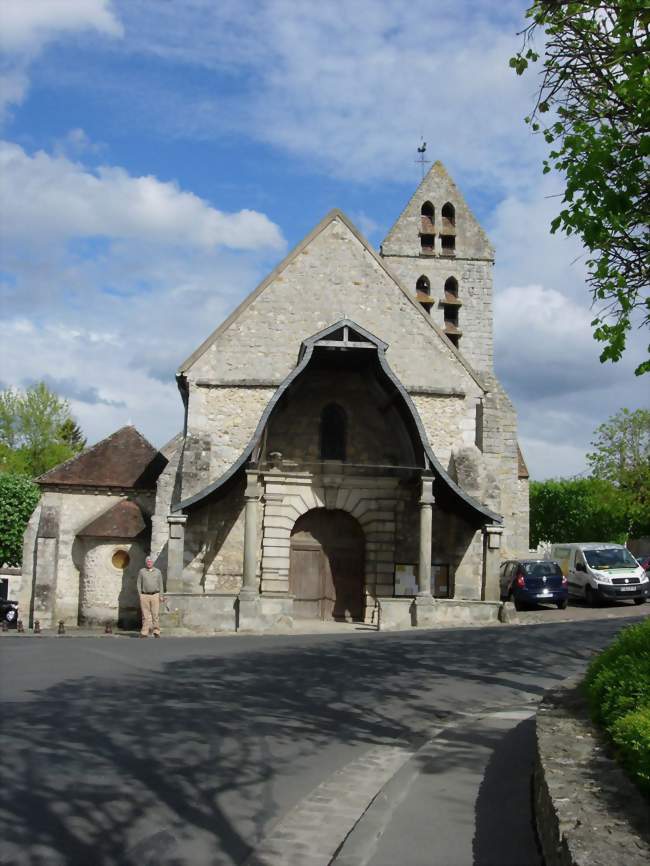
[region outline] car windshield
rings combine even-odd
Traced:
[[[601,548],[603,549],[585,550],[584,555],[589,566],[594,569],[601,570],[616,568],[637,568],[637,563],[627,549],[623,548]]]
[[[526,566],[527,574],[533,577],[538,577],[558,575],[562,574],[560,566],[556,563],[551,561],[543,561],[545,562],[531,563]]]

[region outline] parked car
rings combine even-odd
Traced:
[[[4,600],[0,600],[0,622],[6,623],[9,628],[16,628],[18,619],[18,602],[6,599]]]
[[[639,560],[638,559],[639,563],[646,573],[650,572],[650,556],[647,556],[643,558]]]
[[[568,601],[568,583],[558,562],[551,560],[531,559],[505,561],[501,566],[500,579],[501,598],[513,601],[517,610],[540,603],[554,603],[560,609],[566,608]]]
[[[589,607],[604,601],[630,600],[639,605],[643,604],[650,595],[650,581],[647,574],[632,555],[623,545],[604,542],[591,542],[587,543],[564,543],[554,544],[552,548],[552,556],[559,562],[568,581],[569,592],[572,597],[583,598]]]

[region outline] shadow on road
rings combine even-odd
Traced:
[[[622,622],[604,624],[597,634],[588,624],[498,631],[494,629],[391,634],[252,639],[180,640],[164,650],[181,656],[156,669],[159,642],[68,640],[66,652],[94,653],[98,645],[115,656],[115,675],[65,681],[39,691],[30,702],[4,703],[1,813],[4,841],[0,863],[94,866],[155,863],[164,866],[186,863],[241,864],[273,820],[303,794],[296,778],[313,787],[356,748],[420,739],[434,721],[470,706],[537,699],[547,686],[582,667],[591,653],[614,634]],[[507,736],[491,760],[477,803],[476,863],[487,866],[497,844],[510,844],[506,831],[489,841],[489,826],[497,820],[493,805],[500,796],[499,776],[509,745]],[[465,757],[454,750],[448,760],[472,760],[472,743],[467,743]],[[43,652],[63,652],[53,639],[43,642]],[[508,737],[530,736],[524,723]]]
[[[525,862],[527,866],[542,866],[543,862],[538,846],[532,809],[532,776],[534,763],[535,735],[535,719],[531,718],[518,724],[496,742],[481,784],[475,808],[476,820],[474,842],[474,866],[520,866]]]

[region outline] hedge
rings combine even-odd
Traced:
[[[40,489],[28,478],[16,474],[0,472],[0,565],[20,566],[22,558],[22,547],[24,531],[31,515],[38,502],[40,495]]]
[[[622,763],[644,793],[650,796],[650,618],[641,623],[624,629],[612,644],[594,659],[589,666],[585,680],[587,696],[592,716],[607,732],[615,745]]]

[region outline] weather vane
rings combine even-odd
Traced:
[[[422,136],[421,137],[421,142],[417,149],[418,156],[415,162],[421,166],[422,179],[424,178],[425,170],[425,165],[430,164],[430,161],[425,158],[425,154],[427,145]]]

